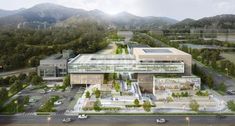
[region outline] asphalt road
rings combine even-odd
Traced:
[[[149,126],[156,125],[156,121],[155,123],[156,118],[163,118],[167,120],[167,124],[162,124],[160,125],[175,126],[187,126],[188,124],[189,123],[185,120],[187,116],[152,116],[154,115],[146,116],[139,116],[121,115],[117,116],[109,115],[103,115],[105,116],[99,115],[95,115],[97,116],[89,116],[88,119],[80,120],[75,116],[70,117],[74,120],[69,124],[90,125],[104,125],[109,126],[120,125],[125,126],[134,125],[138,125]],[[0,116],[0,125],[17,124],[38,124],[57,125],[62,124],[62,119],[69,116],[59,115],[55,115],[57,116],[51,116],[51,120],[49,122],[47,116]],[[227,116],[223,119],[219,119],[214,116],[188,116],[190,120],[191,121],[189,121],[190,126],[196,125],[200,125],[200,126],[204,125],[213,126],[221,125],[228,126],[235,126],[235,116]]]
[[[28,68],[17,70],[5,72],[0,72],[0,77],[4,77],[3,78],[10,76],[16,75],[17,76],[21,73],[23,73],[28,74],[28,73],[36,71],[36,68],[34,67],[30,68]]]

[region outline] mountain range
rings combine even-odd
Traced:
[[[88,10],[70,8],[59,5],[48,3],[42,3],[44,4],[39,4],[32,7],[28,9],[22,9],[14,11],[12,11],[0,10],[0,27],[12,27],[14,28],[19,27],[17,28],[24,27],[33,27],[35,28],[49,26],[68,26],[71,24],[69,23],[74,23],[78,22],[82,20],[93,20],[117,27],[128,28],[162,28],[174,24],[178,22],[177,20],[165,17],[142,17],[131,14],[126,12],[122,12],[115,15],[110,15],[103,12],[99,10],[95,10],[87,11]]]
[[[209,17],[205,17],[201,19],[197,20],[191,19],[188,18],[179,22],[175,24],[171,25],[171,28],[195,28],[212,29],[235,29],[235,15],[231,14],[222,14],[224,15],[220,15]]]
[[[131,14],[127,12],[122,12],[115,15],[110,15],[103,12],[97,9],[88,11],[81,9],[70,8],[59,5],[48,3],[42,3],[44,4],[39,4],[27,9],[22,9],[9,11],[5,10],[0,10],[0,27],[13,28],[20,28],[24,27],[35,28],[47,28],[52,26],[59,27],[66,27],[78,24],[80,22],[86,20],[93,20],[97,22],[105,24],[106,26],[110,26],[119,28],[136,29],[153,29],[176,28],[204,28],[231,29],[235,29],[235,15],[229,14],[219,15],[211,17],[207,17],[197,20],[187,18],[187,19],[180,21],[171,18],[165,17],[153,17],[155,16],[142,17]]]

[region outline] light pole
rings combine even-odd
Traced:
[[[49,126],[50,125],[51,117],[47,117],[48,125]]]
[[[15,101],[16,106],[17,114],[18,112],[18,100]]]
[[[185,118],[187,122],[187,126],[190,126],[190,119],[191,118],[187,117]]]
[[[227,73],[227,77],[228,75],[228,68],[225,68],[225,69]]]

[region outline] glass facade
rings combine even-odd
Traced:
[[[107,73],[122,72],[126,72],[126,71],[130,72],[139,73],[184,73],[184,64],[183,62],[180,62],[176,63],[159,63],[143,64],[139,63],[125,64],[69,64],[69,73]]]

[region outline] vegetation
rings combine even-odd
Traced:
[[[67,87],[70,86],[70,79],[69,75],[66,75],[64,78],[63,82],[63,86]]]
[[[135,99],[133,103],[134,103],[134,105],[138,106],[139,104],[139,100],[137,99]]]
[[[116,92],[120,92],[120,84],[118,83],[114,83],[114,87],[116,91]]]
[[[215,89],[217,90],[221,93],[223,94],[227,91],[227,87],[226,86],[224,83],[220,83],[218,87]]]
[[[101,93],[99,89],[97,89],[94,91],[95,95],[96,98],[100,98]]]
[[[180,93],[172,93],[172,97],[188,97],[189,95],[189,93],[187,92],[182,92]]]
[[[208,91],[202,91],[200,90],[196,92],[196,95],[199,96],[208,96],[209,95]]]
[[[197,112],[198,111],[200,106],[197,102],[196,100],[192,100],[189,105],[189,107],[190,107],[192,111],[196,111]]]
[[[87,91],[86,94],[86,98],[90,98],[91,96],[89,91]]]
[[[216,49],[212,50],[208,49],[195,49],[189,48],[186,46],[180,46],[178,42],[171,42],[168,38],[164,36],[160,36],[155,34],[150,34],[155,38],[169,45],[182,50],[186,52],[191,54],[193,58],[210,67],[216,70],[217,71],[222,72],[228,75],[233,76],[235,77],[235,64],[232,62],[228,60],[221,60],[220,57],[220,53],[221,53],[220,49]],[[209,41],[204,42],[202,39],[203,42],[201,42],[200,41],[197,37],[195,41],[191,41],[190,39],[190,42],[200,43],[200,44],[203,43],[205,44],[207,42],[210,44],[214,44],[215,43],[217,45],[227,47],[235,47],[235,44],[233,44],[226,42],[222,42],[220,41],[218,42],[214,40]],[[201,70],[202,73],[196,73],[197,71],[195,73],[193,73],[202,78],[202,81],[205,85],[206,83],[208,87],[213,88],[214,88],[213,81],[213,79],[208,75],[203,75],[204,74]],[[200,76],[204,76],[202,77]]]
[[[1,114],[2,113],[13,114],[19,112],[24,112],[25,106],[23,105],[27,105],[29,102],[29,96],[23,96],[19,97],[15,99],[8,104],[4,107],[0,109]]]
[[[54,106],[54,101],[55,103],[58,99],[59,101],[59,96],[52,96],[49,100],[38,109],[37,112],[54,112],[57,111],[53,108]]]
[[[98,100],[94,102],[94,106],[93,107],[96,112],[97,112],[101,111],[101,104],[100,100]]]
[[[137,32],[135,32],[132,39],[130,40],[133,41],[137,42],[141,44],[148,45],[151,47],[156,47],[161,45],[157,45],[154,39],[146,34],[141,33]]]
[[[78,24],[79,28],[75,27],[64,28],[56,27],[49,29],[44,30],[24,29],[1,29],[0,32],[0,66],[3,66],[4,71],[6,71],[21,68],[26,66],[30,66],[34,67],[38,65],[40,59],[44,57],[61,51],[64,49],[71,49],[76,51],[76,53],[90,53],[95,52],[107,46],[107,42],[105,38],[106,36],[106,31],[105,27],[97,23],[89,21],[90,22],[82,22]]]
[[[0,106],[4,103],[5,103],[8,98],[12,96],[26,87],[31,83],[32,84],[37,84],[38,86],[38,82],[40,82],[41,83],[41,79],[39,79],[40,81],[38,81],[38,77],[39,78],[37,74],[34,72],[30,72],[28,76],[25,74],[21,74],[17,77],[15,76],[11,76],[4,78],[0,78],[0,86],[5,86],[0,88],[0,97],[1,101],[0,102]],[[8,91],[7,89],[3,87],[5,87],[9,87]]]
[[[200,69],[198,68],[196,64],[195,63],[192,67],[192,70],[193,74],[194,74],[200,77],[202,82],[202,84],[206,84],[208,87],[213,88],[214,86],[214,82],[211,76],[207,74]]]
[[[143,108],[146,112],[150,112],[151,110],[152,105],[151,105],[150,101],[145,101],[143,104]]]
[[[235,110],[235,105],[234,101],[228,101],[227,104],[228,108],[232,111],[234,112]]]

